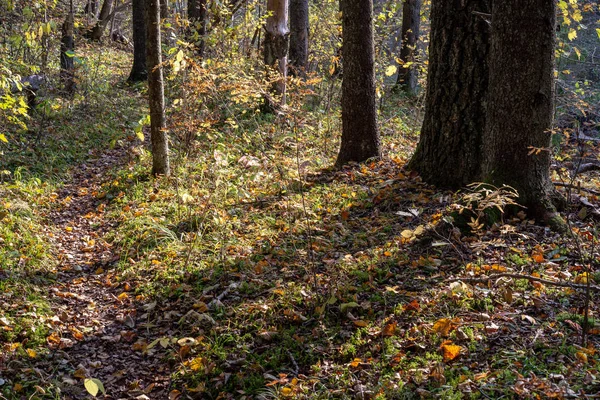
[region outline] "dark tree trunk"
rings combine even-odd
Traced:
[[[429,66],[424,119],[419,143],[408,167],[420,173],[423,180],[443,187],[458,188],[479,178],[481,174],[481,145],[486,123],[486,110],[489,67],[487,59],[489,48],[490,28],[489,23],[475,13],[490,13],[491,0],[433,0],[431,11],[431,33],[429,51]]]
[[[134,54],[132,69],[128,78],[128,81],[135,82],[145,81],[148,76],[146,64],[146,30],[145,7],[145,0],[133,0],[132,7],[133,40]]]
[[[60,57],[60,67],[61,65],[60,77],[66,93],[73,94],[76,88],[74,68],[74,22],[73,1],[71,0],[71,8],[62,26],[61,50]]]
[[[372,0],[341,0],[342,16],[342,30],[343,42],[342,47],[343,69],[342,94],[342,132],[341,145],[336,164],[340,166],[350,161],[361,162],[373,157],[380,157],[380,143],[376,118],[376,104],[374,62],[373,23],[372,25],[373,9]]]
[[[152,171],[154,175],[170,175],[168,140],[165,129],[166,123],[164,109],[164,87],[162,65],[161,46],[160,13],[159,0],[146,0],[146,23],[147,29],[146,46],[147,52],[146,56],[148,67],[148,92],[151,123],[151,140],[153,160]]]
[[[303,76],[305,75],[308,58],[309,19],[309,4],[308,0],[289,0],[290,28],[289,62],[290,68],[290,73],[297,76]]]
[[[114,0],[104,0],[98,19],[98,21],[91,31],[86,36],[90,39],[96,41],[100,40],[107,26],[110,21],[111,12]]]
[[[98,0],[88,0],[84,8],[84,13],[91,17],[96,17],[98,8]]]
[[[160,0],[160,12],[161,18],[168,18],[170,14],[169,0]]]
[[[397,87],[411,95],[415,95],[417,91],[418,79],[418,70],[414,64],[419,36],[420,24],[420,16],[421,0],[405,0],[403,7],[402,30],[401,36],[402,42],[399,58],[401,62],[397,79]]]
[[[208,13],[207,6],[207,0],[188,0],[188,6],[187,13],[189,22],[192,26],[189,33],[189,39],[196,44],[197,52],[199,57],[203,57],[205,46],[204,38],[206,31]]]
[[[490,54],[490,69],[486,132],[484,137],[486,181],[496,185],[506,184],[518,190],[520,203],[528,208],[529,215],[555,225],[561,222],[552,203],[557,193],[550,179],[550,161],[551,128],[553,116],[554,86],[555,0],[502,0],[494,2],[492,16],[492,42]]]
[[[285,105],[286,101],[287,56],[289,43],[288,16],[288,4],[287,0],[267,0],[267,10],[270,14],[266,21],[265,29],[264,52],[264,62],[269,69],[268,72],[269,79],[273,80],[273,84],[270,92],[279,98],[279,105]],[[272,112],[276,107],[276,103],[272,97],[268,96],[265,100],[265,111]]]

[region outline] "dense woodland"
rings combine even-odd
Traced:
[[[0,0],[0,399],[404,399],[597,398],[600,394],[600,243],[600,4],[586,0]]]

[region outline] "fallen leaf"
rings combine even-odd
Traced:
[[[434,332],[439,334],[442,336],[448,336],[449,333],[453,326],[451,320],[446,318],[442,318],[435,322],[433,326],[433,330]]]
[[[446,362],[450,361],[454,359],[460,355],[461,351],[461,347],[457,345],[455,345],[450,342],[449,344],[443,344],[441,347],[443,355],[443,360]]]

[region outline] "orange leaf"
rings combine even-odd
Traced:
[[[405,305],[404,306],[404,310],[407,311],[418,311],[420,310],[420,306],[416,299],[414,300],[413,300],[409,303]]]
[[[354,325],[358,327],[366,327],[368,324],[368,322],[363,320],[357,320],[353,321]]]
[[[441,346],[441,347],[443,354],[443,360],[447,362],[452,360],[459,356],[461,352],[461,347],[457,345],[455,345],[450,342],[450,344],[445,344]]]
[[[350,366],[355,368],[359,366],[362,361],[360,358],[355,358],[350,364]]]
[[[394,336],[396,329],[397,323],[395,322],[391,323],[390,323],[385,326],[382,332],[382,336],[386,337],[393,336]]]
[[[441,318],[443,319],[440,319],[436,322],[435,323],[433,327],[433,331],[441,335],[442,336],[447,336],[452,328],[452,321],[446,318]]]

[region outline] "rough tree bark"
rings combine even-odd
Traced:
[[[287,56],[289,40],[288,19],[288,0],[267,0],[267,10],[270,14],[266,21],[265,29],[264,52],[264,62],[269,69],[267,76],[274,82],[271,89],[271,93],[279,98],[279,105],[285,105],[286,101]],[[265,98],[265,110],[271,112],[276,108],[274,99],[270,95]],[[272,73],[274,69],[278,76],[274,77]]]
[[[73,0],[71,0],[70,9],[62,25],[62,33],[60,51],[60,64],[61,68],[60,73],[60,78],[66,93],[73,94],[76,88],[74,66],[74,21]]]
[[[342,131],[341,146],[336,163],[338,167],[351,161],[360,162],[372,157],[380,157],[380,143],[376,118],[376,106],[374,62],[373,23],[372,25],[373,7],[372,0],[341,0],[342,18],[342,30],[343,42],[342,47],[343,69],[342,94],[341,104],[342,108]]]
[[[204,56],[205,45],[204,38],[206,31],[208,13],[207,4],[207,0],[188,0],[187,16],[189,21],[193,26],[189,33],[189,39],[196,44],[197,51],[199,58]]]
[[[148,91],[151,125],[151,140],[153,161],[152,170],[153,175],[163,175],[167,176],[170,174],[168,140],[165,129],[166,123],[164,109],[164,85],[162,68],[160,18],[160,11],[159,0],[146,0],[146,24],[147,28],[146,45],[146,58],[148,66]]]
[[[290,73],[296,76],[305,76],[308,59],[309,18],[309,4],[308,0],[289,0],[290,34],[289,59]]]
[[[134,82],[146,81],[148,74],[146,64],[146,30],[145,7],[145,0],[133,0],[132,7],[132,20],[134,55],[132,68],[127,81]]]
[[[424,180],[442,187],[458,188],[479,178],[481,174],[482,149],[481,144],[486,122],[486,110],[489,66],[487,58],[489,50],[490,27],[488,22],[477,13],[490,13],[491,0],[432,0],[431,17],[431,33],[429,51],[429,66],[424,119],[419,144],[407,167],[418,172]]]
[[[551,201],[559,199],[550,178],[550,151],[554,96],[554,56],[556,9],[554,0],[494,0],[492,15],[492,42],[490,54],[490,68],[486,131],[484,137],[485,159],[484,167],[486,181],[495,185],[507,184],[518,190],[520,203],[526,207],[530,215],[560,229],[564,224]]]
[[[420,18],[421,0],[405,0],[403,6],[403,11],[401,35],[402,43],[399,58],[401,62],[398,74],[396,88],[406,91],[409,95],[415,95],[417,91],[418,77],[418,70],[413,63],[415,59],[420,29]]]

